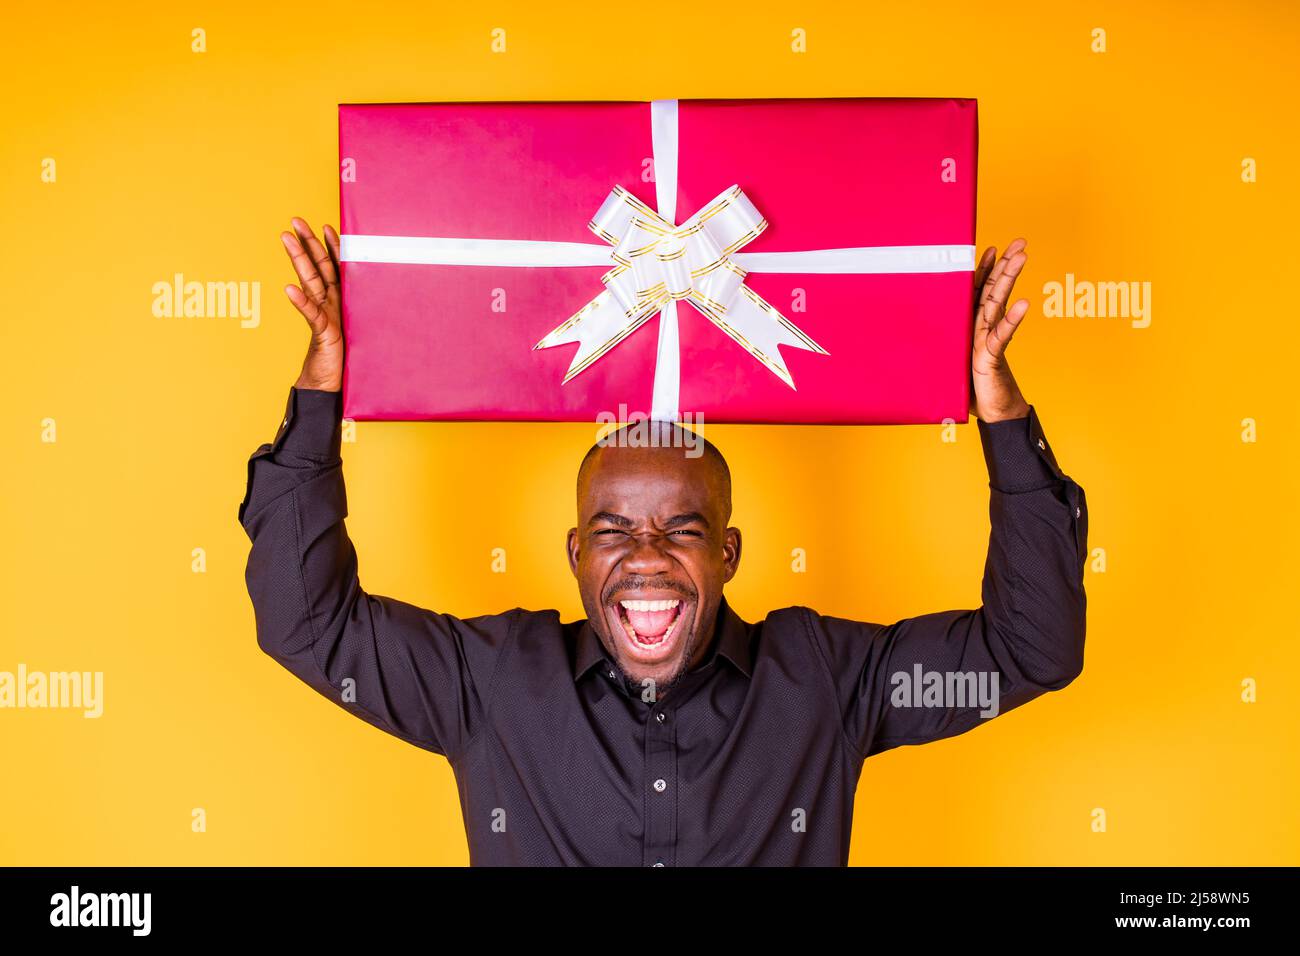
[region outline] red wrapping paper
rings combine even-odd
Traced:
[[[569,382],[562,384],[578,345],[533,346],[604,290],[600,277],[614,264],[555,267],[343,261],[342,270],[345,339],[344,415],[355,420],[597,421],[651,410],[660,318],[652,317]],[[835,99],[683,100],[677,103],[677,224],[736,183],[768,224],[740,253],[856,247],[974,245],[977,138],[976,103],[971,99]],[[652,112],[649,101],[340,105],[341,227],[346,249],[350,235],[530,240],[605,245],[587,226],[615,184],[657,210]],[[973,295],[969,268],[955,271],[872,274],[749,271],[744,283],[826,351],[780,347],[793,389],[688,304],[678,304],[681,413],[716,422],[819,423],[930,423],[967,419]]]

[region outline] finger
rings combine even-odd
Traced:
[[[333,260],[325,247],[315,235],[305,220],[295,217],[292,221],[295,231],[327,287],[337,284],[337,273],[335,269]]]
[[[973,274],[973,285],[976,290],[982,290],[994,263],[996,259],[996,247],[990,246],[985,250]]]
[[[297,285],[286,285],[284,291],[291,302],[306,319],[314,335],[323,335],[328,329],[328,316],[315,301],[306,295]]]
[[[1005,260],[999,258],[994,264],[987,274],[981,290],[979,303],[982,308],[987,301],[993,286],[1005,265]]]
[[[339,265],[341,260],[340,245],[340,240],[338,235],[328,223],[324,227],[324,232],[326,244],[332,257],[336,271],[341,277],[341,269]]]
[[[327,291],[314,262],[303,247],[297,236],[286,231],[281,233],[281,238],[305,292],[317,302],[324,302],[327,297]]]
[[[1023,252],[1019,252],[1007,260],[995,281],[983,306],[984,321],[991,327],[1003,313],[1016,279],[1027,261],[1027,255]]]
[[[307,222],[300,218],[293,219],[294,229],[327,286],[337,284],[338,275],[333,258],[323,243],[317,238]]]
[[[997,252],[996,247],[990,246],[983,253],[973,282],[977,297],[972,345],[977,351],[983,348],[983,341],[987,331],[987,326],[983,319],[983,304],[986,299],[985,291],[991,274],[997,262]]]
[[[1006,313],[989,332],[985,344],[990,355],[996,359],[1000,359],[1004,353],[1021,321],[1027,313],[1030,302],[1026,299],[1019,299],[1008,309]]]
[[[1018,238],[1008,245],[1003,254],[989,274],[984,286],[981,298],[981,306],[985,303],[1012,257],[1023,250],[1026,244],[1024,238]]]

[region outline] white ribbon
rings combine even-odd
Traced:
[[[609,245],[527,240],[341,235],[340,257],[342,261],[534,267],[584,267],[614,264],[601,278],[606,289],[535,345],[536,349],[574,342],[580,344],[562,385],[591,365],[658,312],[660,317],[651,418],[669,421],[679,420],[680,354],[676,302],[686,300],[793,389],[794,383],[777,347],[783,345],[829,354],[742,282],[747,273],[928,273],[974,271],[974,245],[877,246],[752,253],[737,252],[766,228],[767,222],[736,184],[731,186],[679,226],[675,224],[678,162],[677,100],[658,100],[651,103],[652,143],[658,213],[616,184],[588,226]]]

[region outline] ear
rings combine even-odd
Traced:
[[[566,548],[569,564],[572,572],[576,579],[578,572],[579,549],[577,528],[572,528],[568,531]]]
[[[731,581],[737,572],[740,562],[742,541],[740,529],[733,527],[726,528],[724,543],[724,583]]]

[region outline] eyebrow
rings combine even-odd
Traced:
[[[589,521],[588,526],[603,522],[613,524],[623,528],[629,528],[635,525],[633,520],[622,515],[606,511],[601,511],[594,514]],[[709,523],[701,513],[692,511],[675,515],[664,522],[664,528],[669,529],[692,523],[698,523],[708,527]]]

